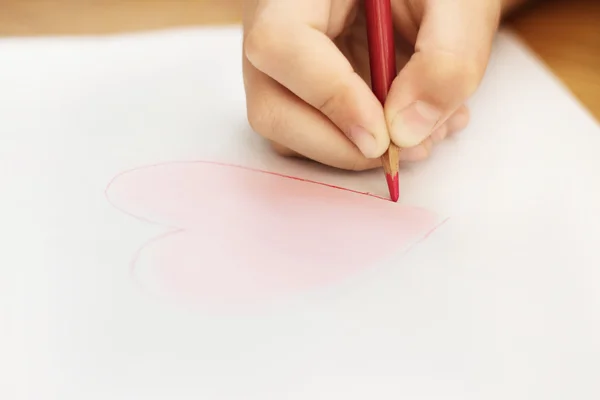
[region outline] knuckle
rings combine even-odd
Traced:
[[[458,80],[460,87],[461,91],[465,94],[465,97],[469,96],[474,93],[483,75],[483,69],[478,61],[472,59],[462,60],[460,67],[462,72]]]
[[[316,108],[322,113],[330,117],[330,119],[336,119],[337,114],[354,103],[351,101],[352,91],[346,75],[341,75],[335,82],[331,82],[330,86],[330,90],[327,90],[324,96],[317,105]]]
[[[333,115],[338,108],[342,94],[343,89],[338,86],[335,91],[330,92],[318,103],[316,108],[322,113],[326,115]]]
[[[276,24],[264,21],[256,21],[252,28],[248,32],[244,41],[244,54],[250,62],[258,68],[274,56],[273,55],[277,50],[277,41],[281,34],[279,33],[280,27]]]
[[[460,58],[456,57],[453,63],[448,63],[445,82],[452,83],[456,86],[453,89],[463,97],[465,98],[474,93],[483,74],[482,68],[477,60],[471,59]]]
[[[430,69],[428,75],[434,77],[431,83],[436,85],[446,93],[452,93],[454,97],[466,98],[474,93],[485,71],[485,63],[482,63],[478,58],[467,57],[444,51],[438,51],[433,57],[432,62],[425,63]]]

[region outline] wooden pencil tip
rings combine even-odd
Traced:
[[[399,177],[397,172],[393,174],[387,173],[386,174],[386,179],[390,195],[390,197],[393,202],[397,202],[399,198]]]

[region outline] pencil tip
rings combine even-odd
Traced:
[[[386,174],[386,179],[390,195],[390,197],[393,202],[397,202],[399,198],[399,180],[398,173],[394,173],[396,174]]]

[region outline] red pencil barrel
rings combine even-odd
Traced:
[[[382,104],[384,103],[391,85],[397,74],[395,56],[394,33],[391,8],[391,0],[365,0],[365,6],[367,25],[367,31],[370,59],[371,82],[373,92]]]

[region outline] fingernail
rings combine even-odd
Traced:
[[[394,142],[401,147],[412,147],[417,145],[431,134],[436,124],[441,117],[441,112],[434,107],[424,102],[417,101],[398,113],[392,121],[391,128],[391,135]]]
[[[347,136],[358,148],[362,152],[365,157],[370,158],[374,158],[378,156],[377,151],[377,142],[374,136],[369,132],[363,128],[359,126],[355,126],[349,130]]]

